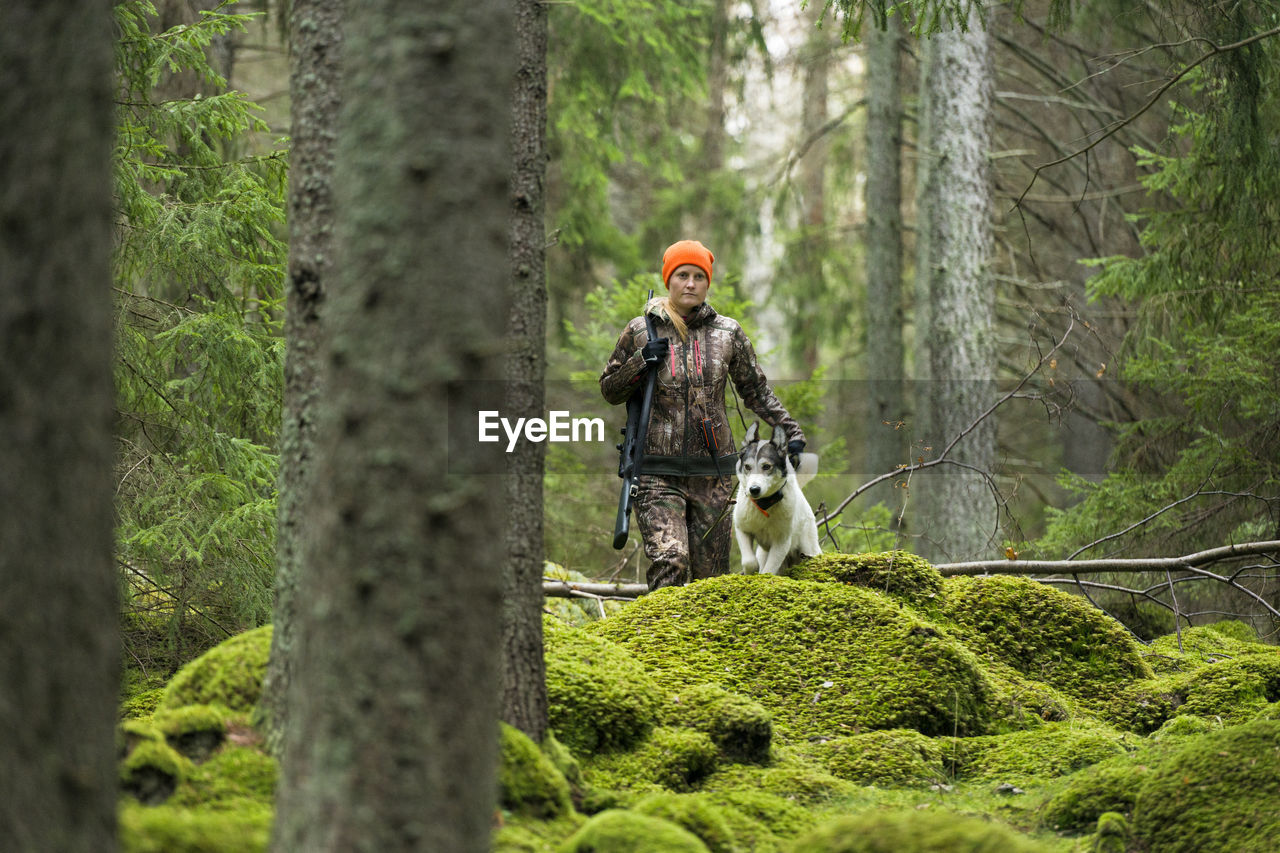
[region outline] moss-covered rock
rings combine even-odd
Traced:
[[[740,847],[725,815],[729,808],[717,804],[707,795],[695,794],[660,793],[644,796],[631,807],[633,812],[663,819],[684,828],[699,838],[711,853],[736,853],[740,850],[746,853],[747,849]]]
[[[817,766],[803,761],[791,759],[787,752],[782,752],[782,762],[769,767],[759,767],[751,765],[732,765],[722,768],[704,782],[701,790],[727,795],[743,792],[759,793],[807,808],[823,807],[833,802],[852,798],[861,790],[858,784],[839,778]]]
[[[943,762],[959,779],[1022,780],[1032,777],[1050,778],[1069,774],[1079,769],[1125,753],[1124,735],[1105,726],[1073,723],[1054,723],[1025,731],[993,736],[944,740]]]
[[[566,814],[572,810],[569,783],[548,756],[525,734],[512,726],[501,723],[501,762],[499,770],[500,804],[508,810],[543,819],[552,819]]]
[[[1184,672],[1245,654],[1261,652],[1280,655],[1280,649],[1263,645],[1252,639],[1242,639],[1239,631],[1228,628],[1221,629],[1217,626],[1197,626],[1183,629],[1178,633],[1165,635],[1152,641],[1149,651],[1154,656],[1158,656],[1174,664],[1173,671]]]
[[[771,715],[757,701],[729,692],[716,684],[694,686],[677,694],[668,709],[668,725],[683,725],[702,731],[709,735],[727,762],[763,763],[768,760],[772,737]]]
[[[1130,834],[1130,830],[1128,822],[1124,815],[1116,812],[1106,812],[1099,816],[1095,833],[1090,846],[1091,853],[1123,853],[1127,850]]]
[[[1126,756],[1105,761],[1081,770],[1067,778],[1064,785],[1041,808],[1039,818],[1041,824],[1056,831],[1078,834],[1087,832],[1094,828],[1103,814],[1111,812],[1129,814],[1132,810],[1145,775],[1150,772],[1147,764]]]
[[[550,726],[558,740],[576,754],[584,757],[600,751],[625,749],[644,738],[659,720],[663,694],[641,665],[630,655],[605,639],[568,626],[549,617],[544,620],[544,639]]]
[[[1280,721],[1255,721],[1191,739],[1161,761],[1144,780],[1133,809],[1132,828],[1135,841],[1143,849],[1174,853],[1214,850],[1249,851],[1272,851],[1280,832]]]
[[[165,689],[164,695],[156,711],[171,710],[190,705],[218,705],[232,711],[251,713],[259,700],[270,648],[271,628],[267,625],[235,636],[210,650],[181,668]]]
[[[559,848],[559,853],[709,853],[707,846],[695,835],[684,828],[663,819],[630,811],[610,810],[594,816]]]
[[[1204,666],[1182,679],[1178,680],[1176,691],[1185,698],[1176,713],[1220,718],[1228,722],[1241,722],[1253,718],[1270,702],[1280,699],[1280,653],[1266,652],[1252,652]]]
[[[690,791],[715,770],[719,759],[718,748],[707,734],[693,729],[657,727],[646,740],[631,752],[604,754],[588,761],[584,767],[588,782],[595,786],[608,789],[645,788],[657,787],[671,791]]]
[[[1150,735],[1152,742],[1168,743],[1204,734],[1224,727],[1222,721],[1191,715],[1179,715],[1168,720],[1157,730]]]
[[[221,706],[199,704],[159,710],[153,718],[154,725],[164,736],[169,745],[193,761],[199,763],[206,759],[225,741],[229,712]]]
[[[830,821],[797,840],[791,848],[792,853],[996,853],[1044,853],[1050,849],[1039,842],[1000,824],[939,810],[874,811]]]
[[[162,701],[164,694],[164,687],[158,687],[131,694],[121,705],[120,715],[122,720],[137,719],[149,719]]]
[[[256,748],[225,746],[204,763],[193,767],[168,804],[179,807],[236,810],[254,806],[270,806],[273,801],[279,774],[277,761]]]
[[[837,777],[862,784],[886,787],[899,786],[926,786],[943,783],[946,779],[942,762],[942,749],[938,742],[910,729],[870,732],[832,740],[822,744],[817,751],[818,759]]]
[[[850,554],[830,552],[805,560],[783,573],[794,579],[821,582],[835,582],[861,586],[899,598],[923,609],[933,606],[942,588],[943,578],[924,558],[902,551]]]
[[[1052,686],[1075,698],[1106,699],[1119,686],[1154,675],[1142,657],[1140,647],[1122,626],[1083,599],[1026,578],[1011,576],[947,578],[944,583],[944,615],[964,631],[961,638],[986,654],[991,654],[1024,675]]]
[[[122,790],[144,804],[155,805],[168,800],[191,771],[192,763],[161,739],[145,739],[138,741],[120,764],[120,777]]]
[[[873,729],[911,728],[927,735],[947,733],[979,734],[991,728],[992,685],[974,654],[922,617],[887,596],[860,587],[792,580],[768,575],[727,575],[649,593],[619,615],[587,627],[587,631],[614,641],[636,657],[662,686],[675,693],[712,682],[761,703],[773,716],[775,734],[794,739]]]
[[[258,853],[267,849],[272,819],[271,805],[246,805],[233,811],[183,808],[168,805],[148,807],[126,802],[120,810],[119,840],[122,853],[239,853]]]

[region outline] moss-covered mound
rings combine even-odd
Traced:
[[[945,766],[959,778],[978,779],[1023,780],[1030,777],[1049,778],[1065,775],[1079,769],[1125,753],[1124,736],[1106,726],[1070,723],[1052,723],[1035,729],[994,736],[948,739],[943,751]]]
[[[927,786],[944,783],[947,778],[943,768],[942,747],[936,739],[928,738],[912,730],[892,730],[871,732],[832,740],[820,745],[816,755],[834,776],[862,784],[885,786]]]
[[[1120,624],[1082,599],[1029,579],[1011,576],[947,578],[944,584],[944,616],[964,631],[962,639],[1027,676],[1050,685],[1073,697],[1099,699],[1111,696],[1118,686],[1154,675],[1141,656],[1141,648]]]
[[[676,794],[661,793],[645,796],[630,807],[633,812],[662,819],[682,827],[698,837],[712,853],[734,853],[741,849],[734,832],[726,815],[733,807],[715,804],[711,798],[703,794]]]
[[[1049,848],[1004,826],[980,819],[937,810],[911,811],[874,811],[831,821],[799,839],[791,848],[792,853],[998,853],[1046,853]]]
[[[156,712],[192,705],[218,705],[232,711],[251,713],[259,699],[267,664],[271,638],[271,625],[242,633],[215,647],[180,669],[166,688]]]
[[[720,754],[716,745],[707,733],[687,728],[658,727],[652,731],[648,738],[629,752],[604,753],[588,761],[584,768],[588,783],[598,787],[609,788],[661,789],[680,792],[693,790],[718,767]]]
[[[572,809],[569,783],[552,761],[527,735],[503,722],[500,726],[501,734],[501,762],[499,770],[499,800],[504,809],[541,819],[551,819],[567,815]]]
[[[1093,829],[1102,815],[1109,812],[1127,815],[1131,812],[1145,777],[1151,771],[1148,765],[1130,756],[1123,756],[1104,761],[1084,769],[1068,777],[1064,786],[1045,802],[1040,813],[1040,821],[1045,826],[1058,832],[1085,833]]]
[[[871,729],[911,728],[927,735],[947,733],[980,734],[992,724],[992,685],[974,654],[913,611],[881,594],[855,586],[799,581],[768,575],[728,575],[650,593],[620,614],[584,629],[624,647],[667,689],[674,693],[709,682],[756,700],[773,714],[775,731],[787,737],[832,736]]]
[[[576,754],[586,756],[600,750],[624,749],[644,738],[659,720],[664,695],[644,668],[628,653],[602,638],[568,626],[551,617],[544,620],[544,642],[550,725],[558,740]]]
[[[697,685],[676,695],[668,709],[668,724],[688,726],[708,734],[728,762],[762,763],[768,760],[772,737],[771,716],[763,706],[751,699],[727,691],[717,685]]]
[[[624,810],[608,810],[593,817],[559,848],[560,853],[709,853],[708,847],[695,835],[682,827],[660,818]]]
[[[1280,721],[1261,720],[1211,733],[1191,740],[1163,760],[1145,777],[1133,809],[1132,832],[1141,849],[1175,853],[1212,850],[1275,851],[1280,834]]]
[[[900,598],[919,607],[929,607],[942,591],[943,579],[936,569],[920,556],[901,551],[854,554],[830,552],[811,558],[785,571],[786,576],[799,580],[842,583],[860,586]]]

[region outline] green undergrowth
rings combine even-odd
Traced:
[[[551,735],[540,745],[504,725],[493,849],[507,853],[656,850],[732,853],[970,850],[1048,851],[1263,850],[1280,832],[1280,650],[1254,642],[1246,625],[1195,627],[1143,647],[1105,616],[1069,594],[1021,578],[943,578],[911,555],[829,555],[793,569],[794,577],[730,575],[653,593],[599,621],[569,624],[549,614],[543,622]],[[157,700],[133,701],[121,722],[122,850],[265,850],[277,770],[249,723],[265,666],[269,628],[235,637],[181,670]]]

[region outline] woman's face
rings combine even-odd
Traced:
[[[710,283],[704,270],[693,264],[684,264],[675,269],[668,280],[669,297],[673,305],[682,315],[686,315],[695,308],[705,302]]]

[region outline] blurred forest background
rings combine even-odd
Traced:
[[[910,550],[935,560],[1174,556],[1224,544],[1280,538],[1279,244],[1280,111],[1275,76],[1280,4],[1098,0],[1075,4],[1071,20],[1050,20],[1048,2],[988,6],[974,34],[987,54],[984,111],[921,118],[950,76],[926,36],[890,16],[886,32],[868,15],[855,39],[841,4],[787,0],[569,0],[549,4],[547,222],[547,406],[609,423],[604,444],[548,444],[545,483],[546,558],[577,577],[633,581],[643,576],[637,538],[621,553],[609,548],[618,484],[613,438],[626,416],[600,401],[596,380],[618,333],[655,286],[662,248],[678,238],[699,238],[717,254],[710,303],[748,328],[767,374],[823,459],[823,474],[808,488],[830,550]],[[118,547],[126,659],[137,679],[161,678],[208,646],[271,618],[283,356],[285,221],[289,136],[287,9],[273,1],[126,0],[115,5],[119,83],[116,200]],[[921,175],[952,137],[985,133],[990,238],[978,251],[977,295],[958,305],[929,288]],[[1280,587],[1274,563],[1255,560],[1229,570],[1256,594],[1159,575],[1093,578],[1093,597],[1143,638],[1172,631],[1171,593],[1189,620],[1243,616],[1272,641]],[[974,316],[987,361],[978,374],[946,379],[929,370],[929,350],[951,333],[945,319]],[[954,439],[991,435],[972,500],[933,502],[951,468],[924,466]],[[985,401],[964,415],[980,429],[931,433],[927,416],[954,409]],[[443,422],[423,425],[424,453],[445,433]],[[954,517],[973,533],[963,542],[944,532]]]

